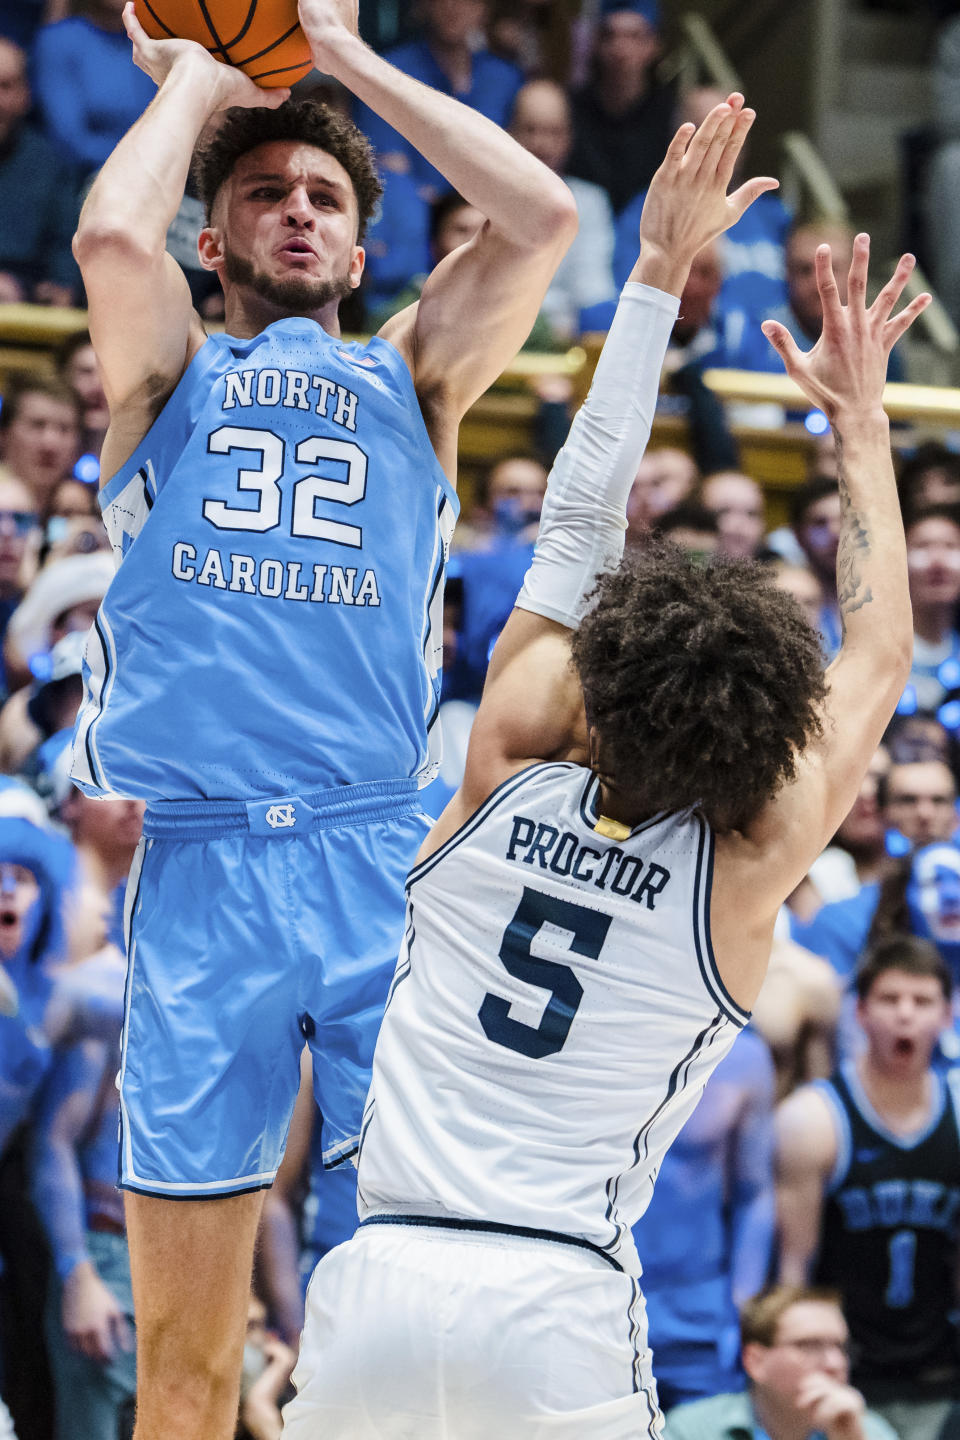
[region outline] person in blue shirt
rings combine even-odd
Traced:
[[[122,24],[123,0],[76,0],[71,16],[41,28],[33,41],[33,86],[46,134],[58,152],[72,163],[81,178],[101,166],[115,145],[148,105],[154,91],[150,80],[132,64]]]
[[[80,278],[69,247],[80,207],[69,166],[46,137],[24,120],[32,107],[25,51],[11,40],[0,36],[0,302],[32,301],[62,305],[75,303]]]
[[[72,774],[86,792],[148,801],[128,909],[129,996],[121,1065],[121,1163],[138,1330],[138,1425],[183,1440],[232,1438],[254,1244],[261,1207],[283,1152],[305,1040],[312,1050],[325,1164],[345,1163],[356,1149],[375,1036],[402,936],[404,878],[426,831],[418,794],[435,771],[444,560],[458,504],[454,490],[459,420],[520,347],[576,225],[575,206],[562,182],[480,113],[415,81],[361,43],[346,5],[300,0],[299,15],[315,64],[403,133],[484,217],[477,234],[432,272],[419,299],[364,346],[343,343],[338,306],[362,280],[364,231],[380,191],[369,146],[352,124],[320,104],[265,90],[189,41],[148,39],[129,6],[124,14],[137,62],[160,86],[153,103],[104,164],[87,198],[75,242],[110,413],[100,497],[119,566],[90,638]],[[207,336],[165,242],[201,131],[220,118],[194,167],[207,218],[198,242],[202,261],[224,284],[226,334]]]
[[[774,1228],[773,1126],[774,1068],[766,1043],[748,1027],[711,1076],[699,1104],[665,1156],[650,1205],[633,1231],[643,1266],[650,1342],[656,1356],[658,1396],[665,1411],[682,1402],[744,1387],[739,1362],[738,1306],[765,1284],[773,1248]]]
[[[519,68],[489,53],[481,39],[488,12],[487,0],[422,0],[420,7],[423,34],[387,51],[385,58],[403,72],[442,93],[453,97],[505,128],[516,96],[524,80]],[[407,138],[362,100],[354,108],[354,119],[375,147],[382,167],[412,176],[423,199],[433,201],[450,188],[449,179]]]

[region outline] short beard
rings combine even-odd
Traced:
[[[225,246],[224,253],[225,276],[233,285],[249,287],[262,299],[279,310],[291,315],[307,315],[323,309],[333,303],[338,303],[354,291],[347,273],[327,279],[320,279],[301,274],[294,275],[282,280],[273,280],[263,272],[256,270],[251,262]]]

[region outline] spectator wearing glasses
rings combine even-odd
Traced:
[[[741,1360],[750,1385],[746,1392],[725,1394],[676,1407],[668,1416],[663,1440],[897,1440],[896,1434],[882,1418],[866,1409],[862,1395],[849,1385],[849,1335],[836,1291],[782,1284],[756,1295],[741,1310]]]

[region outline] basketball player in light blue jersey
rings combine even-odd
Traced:
[[[402,881],[426,829],[416,794],[434,772],[444,557],[453,520],[458,420],[518,350],[575,227],[575,206],[563,184],[484,117],[396,71],[359,41],[352,0],[301,0],[300,16],[316,65],[400,130],[487,219],[477,236],[438,266],[419,300],[364,347],[341,341],[337,303],[361,282],[364,232],[380,187],[360,132],[318,105],[288,104],[186,40],[150,41],[126,8],[135,61],[159,83],[157,98],[103,166],[86,202],[76,241],[112,421],[103,451],[103,511],[120,565],[88,644],[85,703],[78,721],[73,775],[88,793],[145,798],[144,846],[131,874],[126,1022],[121,1066],[121,1184],[125,1186],[138,1328],[138,1437],[216,1440],[233,1434],[254,1239],[263,1195],[278,1165],[297,1088],[299,1049],[310,1044],[327,1164],[344,1160],[356,1146],[374,1039],[402,929]],[[198,241],[202,263],[224,283],[227,334],[208,337],[191,306],[185,277],[163,248],[199,135],[209,127],[196,172],[210,221]]]
[[[407,930],[378,1042],[358,1160],[359,1231],[321,1262],[310,1285],[295,1398],[285,1412],[284,1440],[635,1440],[661,1431],[631,1228],[647,1205],[663,1155],[745,1022],[765,973],[778,909],[847,813],[910,669],[911,631],[905,548],[882,398],[888,352],[929,297],[890,317],[912,267],[905,257],[870,309],[865,306],[869,240],[859,236],[842,307],[826,245],[816,259],[825,319],[822,340],[804,356],[778,325],[769,334],[807,398],[828,414],[839,438],[844,519],[837,566],[846,643],[824,677],[817,636],[794,603],[749,561],[704,566],[688,553],[654,545],[620,565],[627,498],[655,406],[660,369],[692,258],[775,181],[756,180],[725,195],[752,116],[733,95],[699,127],[682,127],[651,185],[640,229],[641,254],[622,297],[590,393],[551,475],[534,560],[495,652],[471,739],[463,785],[433,830],[408,880]]]

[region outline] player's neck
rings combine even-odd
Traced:
[[[885,1068],[868,1049],[857,1062],[857,1072],[864,1091],[873,1108],[891,1129],[898,1133],[910,1134],[923,1127],[932,1109],[934,1090],[933,1073],[928,1066],[911,1074],[899,1069],[895,1074]]]
[[[258,335],[272,323],[289,318],[306,318],[314,321],[330,335],[339,338],[341,334],[339,318],[339,300],[333,300],[313,311],[292,311],[275,305],[260,296],[239,288],[230,290],[225,299],[225,329],[227,334],[237,338],[252,338]]]
[[[756,1419],[771,1440],[806,1440],[811,1433],[809,1418],[797,1413],[793,1405],[777,1396],[757,1387],[750,1390],[751,1401]]]
[[[605,777],[600,776],[600,794],[597,806],[603,816],[627,826],[631,829],[651,818],[655,811],[641,796],[622,790]]]

